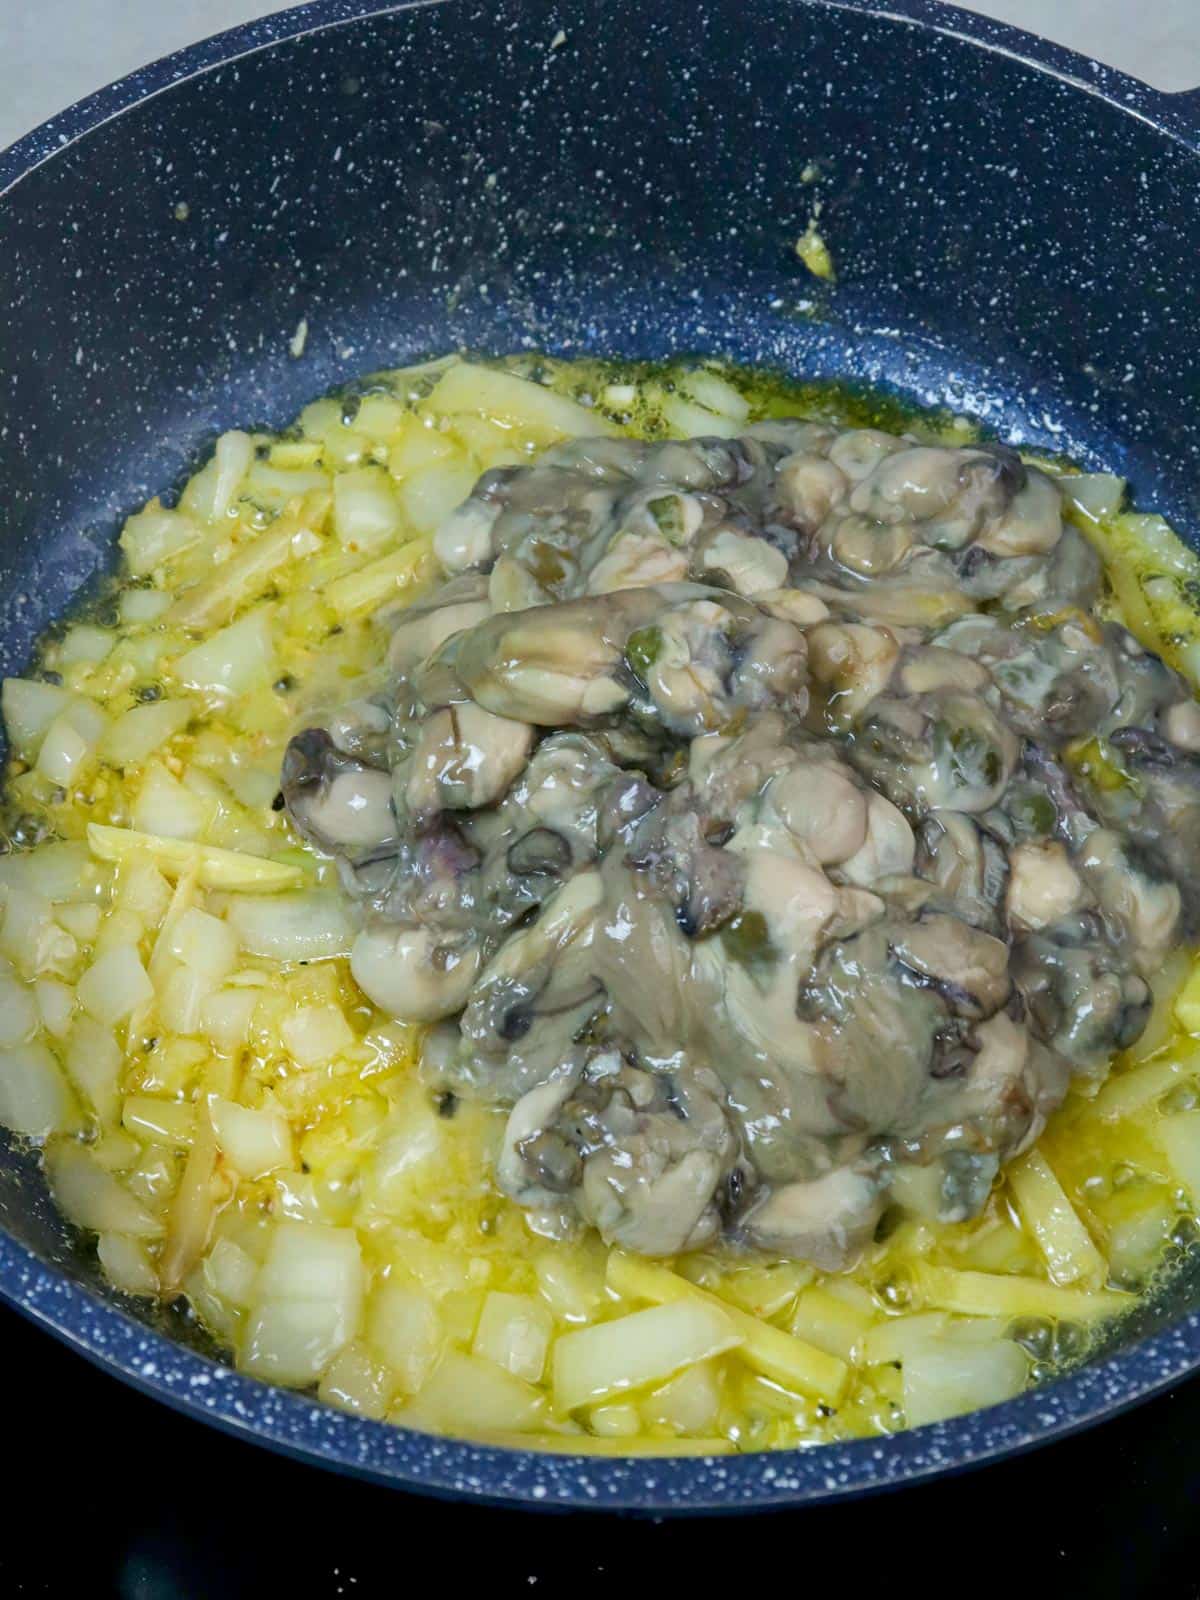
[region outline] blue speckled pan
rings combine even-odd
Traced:
[[[0,669],[20,667],[36,634],[108,559],[119,517],[183,473],[221,425],[286,422],[310,396],[360,371],[463,345],[656,355],[696,349],[815,375],[849,375],[982,415],[997,432],[1125,472],[1139,497],[1200,540],[1200,95],[1167,96],[1028,36],[923,0],[879,6],[847,0],[460,0],[396,7],[369,0],[321,0],[155,64],[61,115],[0,158]],[[199,1349],[183,1321],[150,1324],[99,1283],[95,1266],[53,1213],[31,1160],[0,1152],[0,1295],[96,1362],[182,1410],[290,1454],[383,1481],[492,1502],[665,1511],[762,1508],[853,1495],[985,1462],[1086,1426],[1200,1369],[1200,1274],[1129,1329],[1107,1358],[1007,1405],[884,1441],[712,1461],[559,1458],[438,1440],[355,1419],[233,1374]],[[792,250],[818,195],[839,278],[832,289],[809,276]],[[301,317],[311,330],[302,360],[288,352]]]

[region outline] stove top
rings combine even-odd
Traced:
[[[753,1519],[699,1519],[656,1522],[577,1514],[535,1515],[436,1502],[365,1485],[277,1457],[174,1414],[110,1378],[6,1310],[0,1310],[0,1343],[7,1373],[0,1500],[0,1596],[135,1600],[295,1600],[540,1595],[566,1600],[592,1594],[754,1597],[838,1600],[891,1591],[937,1599],[1004,1593],[1008,1600],[1200,1595],[1200,1379],[1090,1432],[1014,1461],[880,1498]]]

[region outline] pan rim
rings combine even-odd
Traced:
[[[1063,1438],[1149,1399],[1200,1368],[1200,1311],[1188,1312],[1157,1334],[999,1406],[882,1439],[852,1441],[813,1449],[712,1458],[572,1456],[486,1446],[400,1429],[325,1407],[303,1395],[262,1384],[175,1342],[40,1258],[0,1229],[0,1299],[90,1361],[174,1409],[286,1455],[388,1485],[487,1504],[553,1509],[622,1511],[652,1515],[755,1511],[849,1499],[981,1466]],[[316,0],[308,4],[236,27],[149,64],[59,113],[0,154],[0,202],[31,173],[110,121],[177,86],[282,43],[365,20],[462,0]],[[1172,96],[1022,30],[930,0],[780,0],[923,28],[1008,57],[1081,89],[1200,153],[1200,126],[1186,114],[1195,96]]]

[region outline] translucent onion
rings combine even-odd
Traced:
[[[72,1141],[57,1141],[47,1149],[46,1168],[56,1200],[68,1218],[78,1226],[100,1233],[112,1231],[128,1234],[140,1239],[158,1237],[163,1227],[120,1182],[97,1163],[85,1147]]]
[[[154,989],[135,946],[119,945],[105,953],[84,973],[77,986],[78,998],[85,1009],[100,1022],[113,1025],[153,999]]]
[[[344,901],[336,892],[317,891],[265,895],[240,895],[230,901],[227,916],[243,948],[252,955],[287,961],[313,960],[348,954],[354,933]]]
[[[0,1124],[18,1134],[40,1139],[67,1128],[74,1118],[71,1093],[56,1060],[45,1045],[33,1042],[12,1049],[0,1050]]]

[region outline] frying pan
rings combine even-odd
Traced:
[[[286,423],[309,397],[355,374],[459,346],[656,356],[703,351],[807,375],[849,377],[977,415],[998,435],[1126,474],[1139,500],[1200,541],[1200,93],[1168,96],[1028,35],[924,0],[875,5],[847,0],[452,0],[423,4],[324,0],[213,39],[143,70],[62,114],[0,158],[0,670],[20,670],[37,635],[110,560],[120,517],[189,472],[221,426]],[[55,1214],[30,1155],[0,1148],[0,1296],[94,1361],[181,1410],[279,1450],[376,1480],[492,1502],[664,1512],[760,1508],[849,1496],[986,1462],[1092,1424],[1200,1368],[1200,1262],[1123,1330],[1103,1358],[1005,1405],[884,1440],[707,1461],[555,1457],[435,1439],[352,1417],[231,1373],[177,1311],[153,1318],[103,1285],[89,1252]],[[817,201],[839,275],[832,286],[810,276],[793,251]],[[302,318],[309,334],[300,359],[288,347]]]

